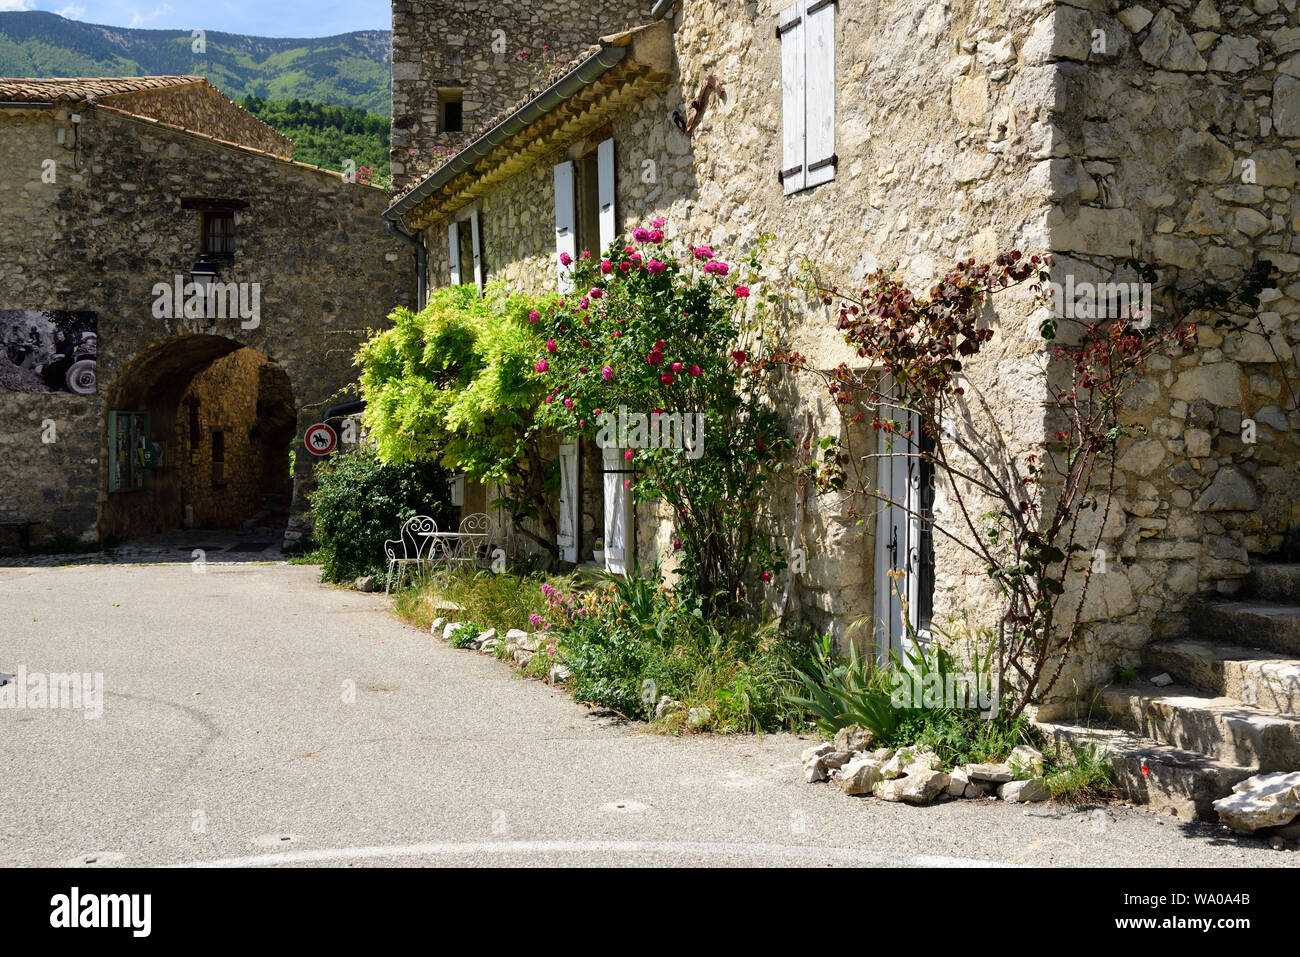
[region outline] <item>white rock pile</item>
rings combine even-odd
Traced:
[[[1051,795],[1043,777],[1043,755],[1036,750],[1024,745],[1015,748],[1005,764],[965,764],[948,773],[941,770],[941,761],[932,751],[911,747],[874,749],[875,736],[866,729],[855,726],[839,730],[833,741],[808,748],[801,755],[806,782],[828,781],[837,784],[847,795],[870,795],[883,800],[923,805],[938,800],[990,797],[1018,803],[1047,801]]]
[[[1263,829],[1283,827],[1294,822],[1300,823],[1300,771],[1290,773],[1280,772],[1257,775],[1242,781],[1234,786],[1233,793],[1212,803],[1222,822],[1239,834],[1253,834]]]
[[[519,629],[510,629],[502,636],[498,636],[496,629],[488,629],[477,634],[464,648],[512,661],[521,668],[527,667],[537,653],[549,645],[552,637],[544,632],[529,633]],[[463,624],[440,617],[432,620],[430,632],[447,642]],[[569,670],[562,664],[554,663],[545,680],[551,684],[562,684],[570,678]],[[497,649],[504,643],[504,653],[498,656]]]

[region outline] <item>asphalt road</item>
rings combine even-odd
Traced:
[[[0,672],[99,674],[103,687],[86,686],[81,709],[0,708],[0,865],[31,865],[619,865],[898,865],[1297,866],[1300,856],[1205,825],[1189,826],[1151,812],[1116,805],[1099,810],[963,801],[921,808],[847,797],[831,786],[803,784],[797,757],[811,739],[792,736],[670,738],[602,715],[488,657],[450,648],[390,616],[384,598],[317,585],[315,568],[278,564],[209,564],[197,574],[186,556],[177,564],[101,564],[64,567],[0,567]]]

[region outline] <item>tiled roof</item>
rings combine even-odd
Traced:
[[[81,102],[92,96],[96,97],[158,89],[204,82],[204,77],[183,75],[104,78],[0,78],[0,101],[44,103],[59,102]]]

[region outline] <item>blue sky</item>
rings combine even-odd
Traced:
[[[367,29],[388,29],[391,24],[391,6],[389,0],[0,0],[0,11],[35,9],[57,13],[67,18],[95,24],[152,29],[171,29],[187,31],[194,29],[276,37],[316,37]]]

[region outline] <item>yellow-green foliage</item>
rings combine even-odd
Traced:
[[[536,299],[508,292],[503,286],[491,284],[483,295],[470,285],[433,290],[426,307],[417,314],[401,307],[389,315],[395,327],[373,335],[359,350],[355,362],[362,368],[361,383],[366,404],[366,424],[384,462],[438,459],[445,467],[485,481],[508,481],[522,453],[541,391],[532,365],[541,345],[532,332],[529,314],[540,306]]]

